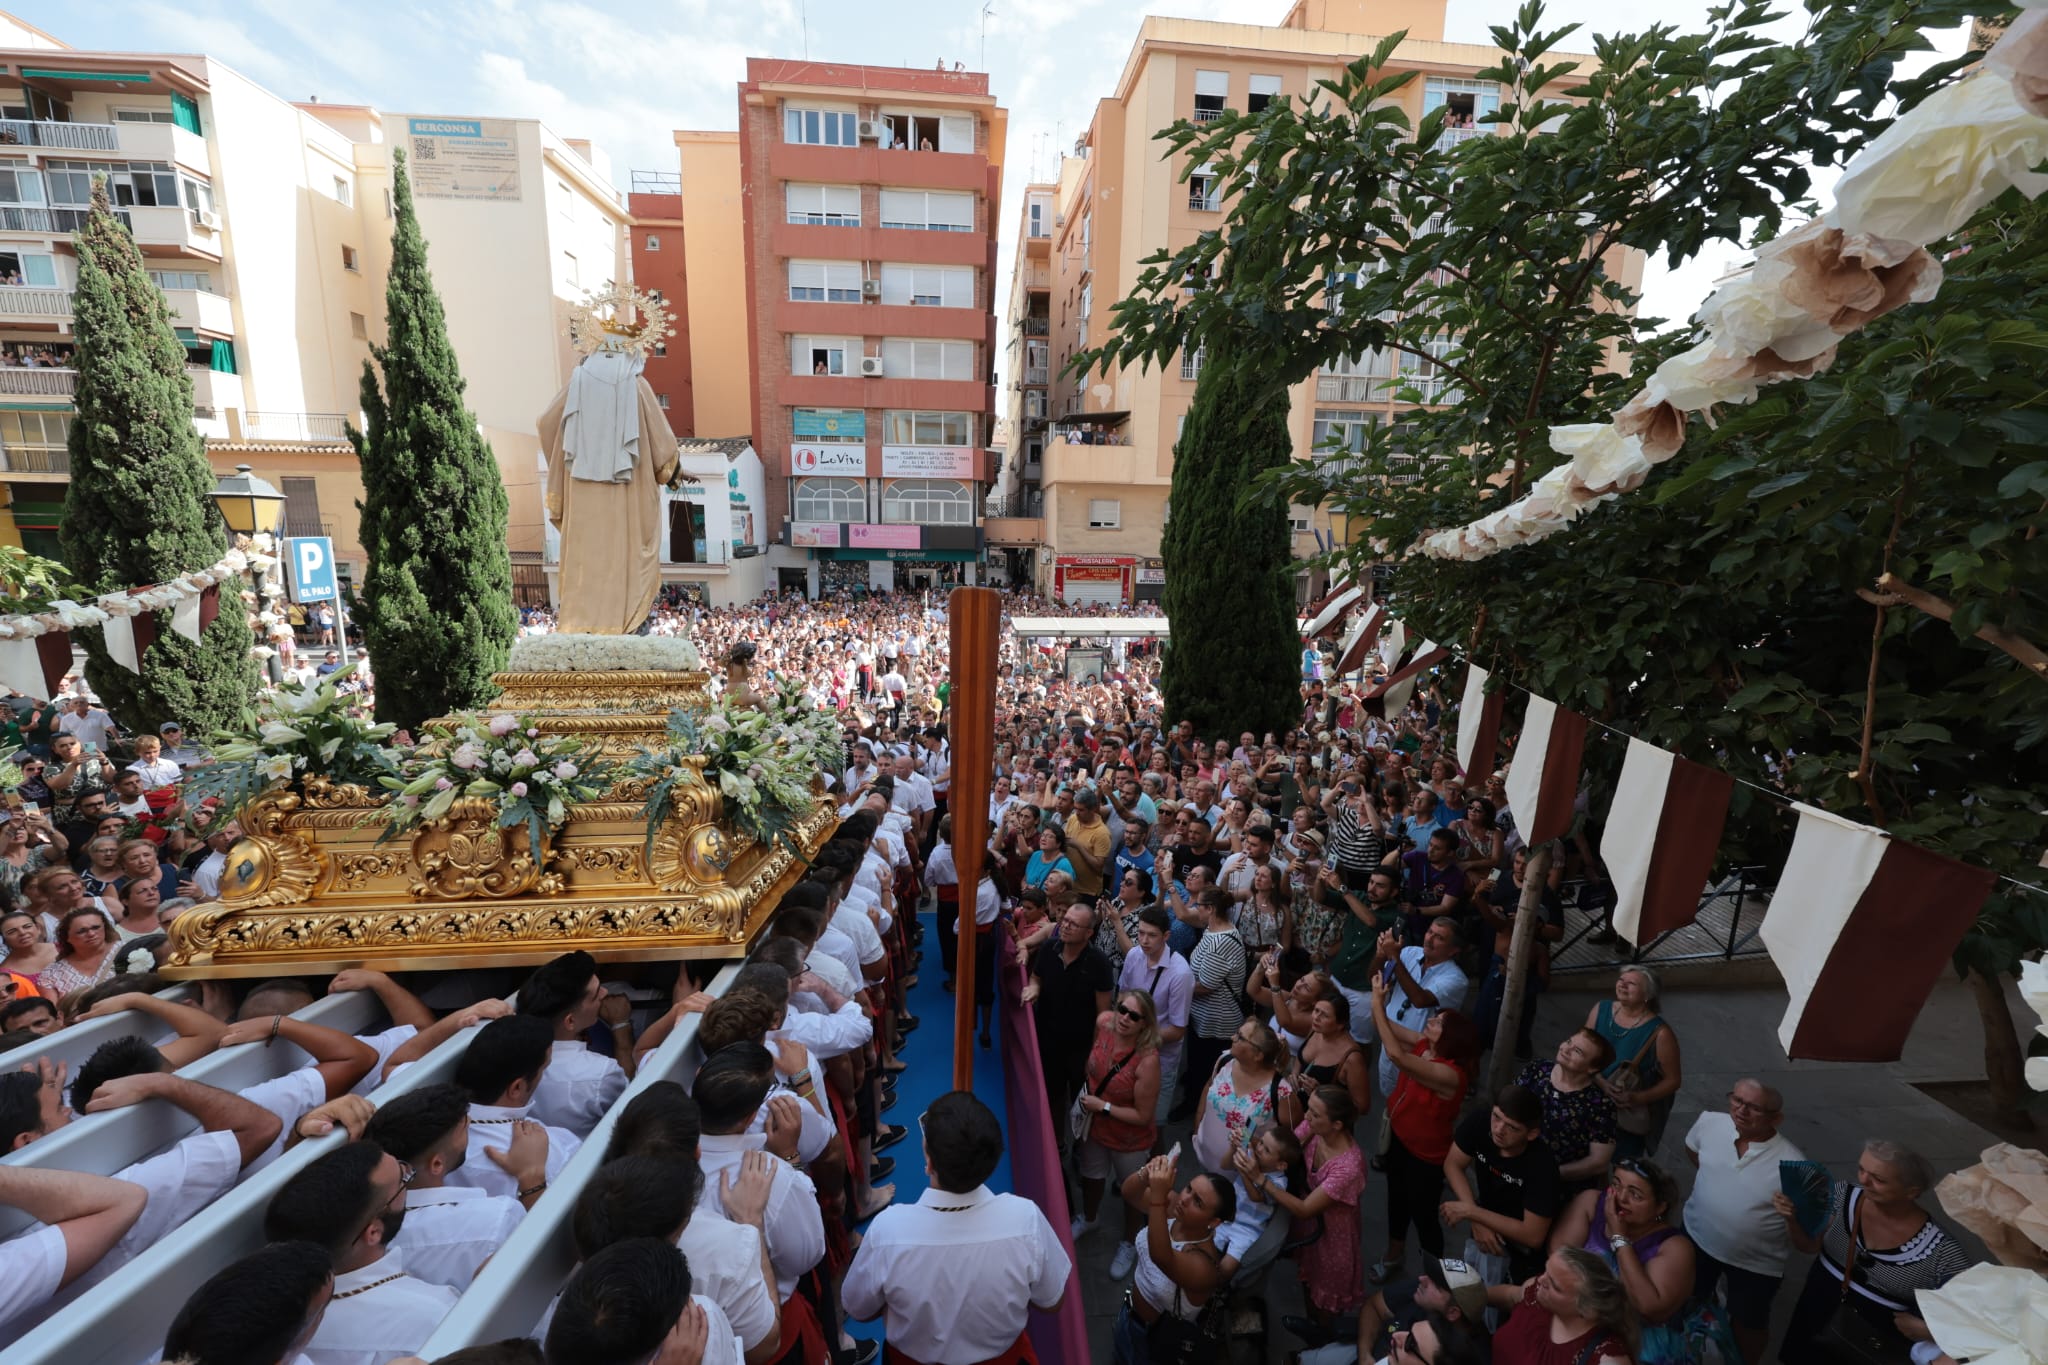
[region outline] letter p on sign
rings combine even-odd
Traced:
[[[287,559],[291,569],[290,594],[293,601],[303,603],[335,600],[339,596],[332,539],[327,537],[289,538],[286,543]]]

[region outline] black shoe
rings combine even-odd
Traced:
[[[898,1098],[894,1091],[887,1091],[881,1097],[877,1106],[878,1112],[886,1113],[896,1105]]]
[[[1328,1344],[1333,1340],[1330,1332],[1306,1317],[1294,1315],[1285,1315],[1282,1320],[1283,1327],[1311,1348]]]
[[[899,1035],[907,1034],[914,1031],[921,1026],[921,1018],[913,1016],[897,1016],[896,1027]]]
[[[870,1365],[879,1358],[881,1347],[880,1343],[872,1340],[857,1340],[851,1352],[845,1354],[846,1365]]]
[[[907,1136],[907,1126],[903,1125],[884,1126],[871,1143],[871,1152],[879,1153],[903,1141]]]
[[[884,1077],[879,1083],[880,1093],[884,1095],[895,1095],[898,1085],[898,1076],[891,1074]]]
[[[870,1186],[876,1185],[885,1182],[895,1169],[896,1163],[893,1158],[883,1158],[874,1162],[869,1169],[868,1178]]]

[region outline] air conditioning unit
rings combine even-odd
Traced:
[[[884,359],[880,356],[863,356],[860,361],[861,373],[862,377],[884,377]]]
[[[878,142],[883,138],[885,130],[883,122],[879,120],[864,120],[857,120],[857,136],[860,141],[867,142]]]
[[[882,296],[882,283],[877,279],[863,279],[861,291],[863,299],[879,300]]]
[[[216,210],[204,209],[197,212],[195,216],[196,221],[201,227],[214,231],[219,231],[221,224],[220,216]]]

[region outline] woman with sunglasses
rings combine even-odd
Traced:
[[[1118,994],[1110,1010],[1100,1016],[1085,1069],[1086,1087],[1078,1102],[1082,1111],[1090,1115],[1088,1136],[1075,1146],[1075,1165],[1082,1191],[1082,1211],[1074,1236],[1096,1226],[1107,1180],[1113,1175],[1120,1185],[1143,1168],[1157,1135],[1155,1116],[1161,1079],[1159,1030],[1154,1002],[1147,992],[1126,989]],[[1130,1244],[1142,1222],[1142,1207],[1127,1204],[1124,1217],[1124,1245],[1116,1252],[1115,1279],[1129,1270],[1125,1255],[1136,1256]]]
[[[1194,1154],[1205,1168],[1228,1171],[1234,1151],[1244,1145],[1260,1127],[1279,1119],[1281,1099],[1292,1092],[1283,1072],[1286,1051],[1275,1033],[1265,1024],[1253,1017],[1240,1023],[1225,1054],[1219,1058],[1200,1105],[1192,1143]]]
[[[1550,1247],[1578,1247],[1602,1259],[1617,1275],[1632,1309],[1644,1325],[1637,1365],[1675,1365],[1687,1358],[1682,1315],[1696,1279],[1693,1243],[1669,1218],[1679,1204],[1676,1184],[1666,1172],[1647,1160],[1628,1158],[1617,1162],[1607,1190],[1579,1193],[1552,1224]]]
[[[24,775],[22,781],[16,789],[17,794],[23,802],[35,804],[46,813],[55,806],[55,795],[46,780],[47,766],[45,759],[34,757],[23,757],[20,765]]]
[[[1773,1206],[1784,1219],[1792,1245],[1802,1253],[1816,1254],[1778,1354],[1785,1365],[1829,1365],[1835,1357],[1824,1341],[1830,1321],[1844,1307],[1858,1315],[1866,1332],[1884,1345],[1887,1357],[1905,1361],[1913,1344],[1931,1340],[1926,1323],[1915,1313],[1917,1291],[1940,1287],[1971,1263],[1963,1249],[1918,1203],[1934,1180],[1933,1170],[1921,1156],[1898,1143],[1872,1138],[1863,1145],[1853,1182],[1834,1182],[1826,1221],[1818,1236],[1808,1235],[1799,1224],[1793,1204],[1782,1193],[1773,1197]],[[1843,1283],[1846,1266],[1850,1284]]]

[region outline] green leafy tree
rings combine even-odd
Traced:
[[[1293,723],[1299,711],[1291,533],[1285,504],[1245,496],[1263,475],[1286,466],[1293,457],[1286,399],[1232,364],[1208,368],[1206,362],[1175,455],[1170,494],[1171,515],[1160,544],[1166,582],[1162,602],[1173,632],[1161,677],[1166,713],[1172,720],[1191,720],[1201,735],[1280,730]],[[1209,355],[1221,355],[1230,343],[1219,341]]]
[[[429,718],[484,704],[495,694],[490,677],[502,668],[517,628],[508,547],[508,500],[498,465],[462,398],[465,386],[428,265],[426,245],[415,214],[403,150],[393,152],[394,247],[387,291],[387,341],[365,365],[360,391],[366,429],[349,433],[359,455],[365,494],[358,506],[368,565],[357,620],[376,669],[377,719],[415,728]]]
[[[59,540],[71,575],[95,594],[156,584],[216,563],[228,549],[226,526],[209,493],[215,481],[193,422],[192,385],[162,292],[150,278],[130,232],[110,209],[103,178],[94,184],[91,209],[77,238],[77,281],[74,293],[76,409],[68,440],[71,470]],[[131,730],[149,731],[172,719],[201,734],[225,727],[244,713],[257,685],[252,634],[232,584],[226,584],[223,608],[196,643],[172,631],[169,610],[155,612],[157,638],[142,655],[139,674],[110,659],[100,627],[72,632],[87,653],[87,680],[114,715]]]
[[[1836,165],[1974,56],[1899,81],[1897,61],[1970,14],[1967,4],[1816,0],[1800,42],[1772,41],[1763,5],[1722,5],[1705,32],[1593,37],[1598,70],[1565,71],[1534,3],[1493,34],[1504,61],[1482,76],[1510,90],[1487,136],[1440,146],[1441,113],[1411,124],[1391,100],[1415,77],[1387,70],[1395,38],[1327,84],[1315,101],[1168,131],[1175,154],[1214,163],[1235,196],[1221,229],[1154,262],[1116,311],[1106,362],[1145,362],[1255,327],[1270,343],[1249,366],[1277,391],[1337,359],[1384,347],[1401,358],[1394,422],[1266,478],[1267,497],[1322,505],[1366,523],[1349,559],[1398,558],[1401,608],[1414,633],[1463,643],[1508,680],[1755,783],[2023,880],[2038,880],[2040,776],[2048,730],[2042,683],[1997,642],[2048,641],[2048,470],[2039,378],[2048,340],[2048,211],[2008,195],[1965,228],[1938,303],[1893,314],[1850,338],[1830,371],[1688,428],[1686,447],[1642,488],[1551,539],[1471,564],[1405,556],[1419,536],[1498,509],[1559,460],[1545,440],[1550,425],[1603,420],[1632,390],[1615,357],[1642,374],[1699,336],[1634,318],[1627,248],[1681,263],[1709,244],[1767,237],[1807,212],[1810,165]],[[2018,1038],[1999,983],[2024,953],[2048,945],[2048,903],[2004,883],[1955,956],[1983,1012],[1992,1097],[2009,1112],[2023,1104]],[[1783,803],[1738,786],[1725,855],[1776,866],[1793,828]],[[1280,248],[1268,278],[1243,283],[1260,305],[1179,285],[1261,231]],[[1952,622],[1871,593],[1885,571],[1940,600]],[[1589,751],[1596,782],[1610,791],[1620,745]]]

